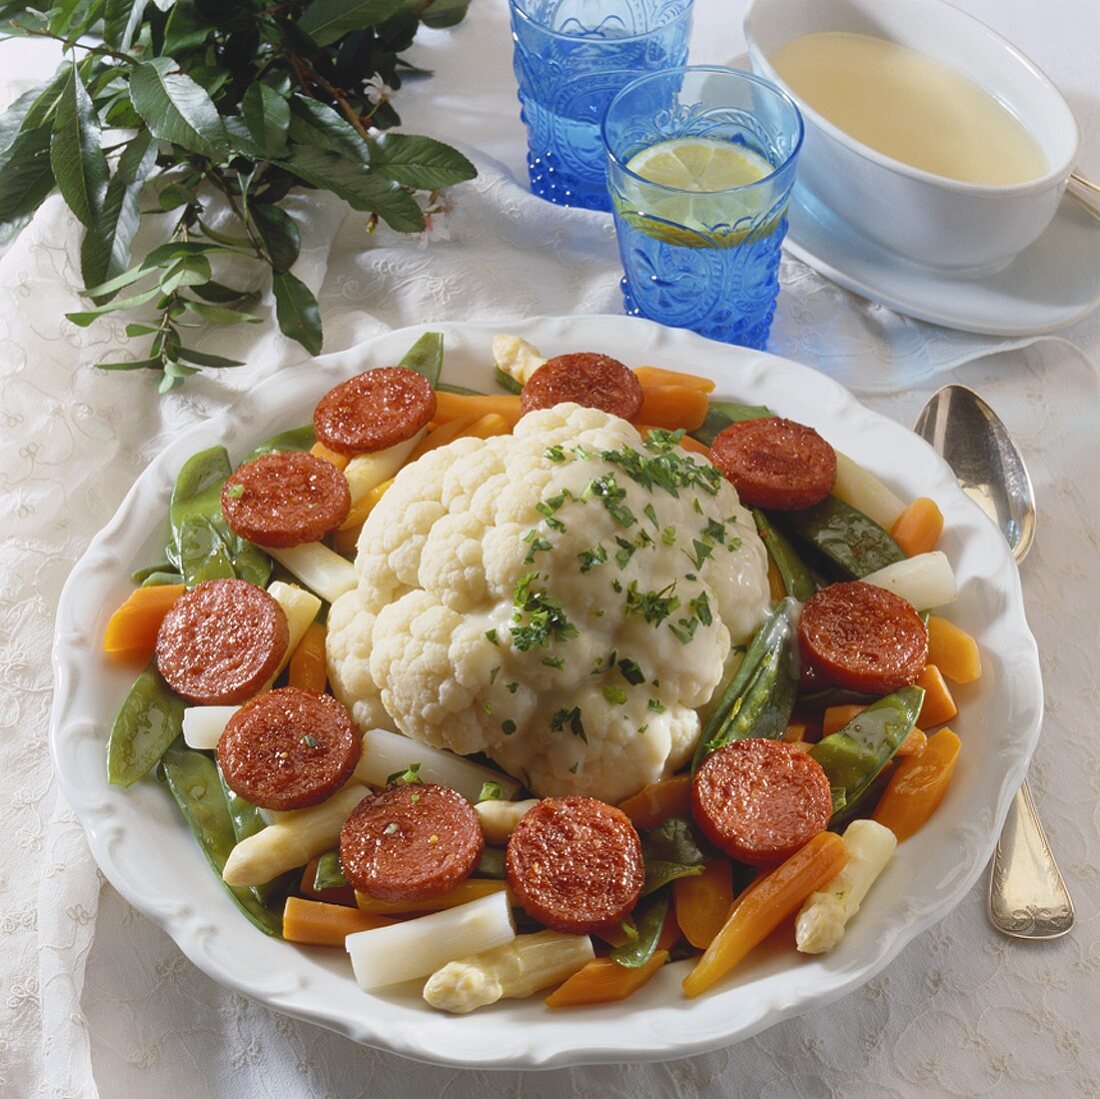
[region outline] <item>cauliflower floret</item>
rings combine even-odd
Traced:
[[[765,551],[734,489],[708,464],[665,440],[644,441],[629,423],[601,411],[567,404],[525,415],[512,436],[461,440],[435,450],[401,472],[363,527],[356,564],[360,586],[335,602],[329,618],[328,653],[332,686],[359,725],[392,727],[421,742],[465,754],[483,752],[540,795],[586,794],[614,802],[673,772],[688,759],[701,730],[697,710],[712,697],[732,646],[751,637],[769,606]]]

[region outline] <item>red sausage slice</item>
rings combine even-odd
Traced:
[[[425,377],[405,367],[386,367],[369,370],[335,387],[322,397],[315,409],[313,419],[316,436],[323,445],[339,453],[351,455],[382,450],[411,438],[433,418],[436,407],[435,391]]]
[[[313,806],[325,800],[349,779],[360,757],[361,739],[344,707],[332,696],[290,687],[264,693],[245,704],[228,722],[217,745],[218,760],[229,788],[259,807],[277,810],[290,810]]]
[[[608,356],[589,352],[562,355],[549,360],[536,370],[523,387],[521,394],[521,409],[525,412],[552,407],[558,403],[570,402],[599,409],[627,420],[635,418],[642,407],[643,389],[636,375],[621,362]]]
[[[519,903],[531,916],[551,929],[566,933],[584,934],[624,919],[632,910],[645,880],[640,838],[631,821],[621,810],[589,797],[570,796],[543,799],[523,816],[510,837],[506,853],[506,878]]]
[[[827,827],[832,811],[830,783],[818,761],[787,743],[762,739],[741,740],[710,753],[696,774],[690,787],[693,818],[710,841],[735,859],[753,865],[768,865],[789,857],[815,835]]]
[[[331,463],[307,452],[279,452],[265,455],[239,467],[223,486],[221,508],[227,523],[242,538],[265,547],[286,548],[320,540],[344,521],[350,509],[350,491],[344,473]]]
[[[884,695],[915,682],[926,664],[928,640],[927,628],[911,604],[891,592],[860,581],[832,584],[812,596],[803,606],[799,628],[799,638],[803,660],[833,684],[869,694]]]
[[[465,798],[450,787],[430,784],[403,784],[392,786],[364,799],[347,819],[340,834],[340,857],[345,876],[355,888],[378,900],[392,902],[416,902],[442,895],[470,875],[484,850],[484,839],[478,816]]]
[[[711,462],[726,475],[737,490],[743,504],[774,510],[792,510],[810,507],[824,499],[832,489],[836,476],[836,458],[834,449],[812,428],[789,420],[771,417],[733,423],[715,437],[710,452]]]
[[[225,705],[241,703],[257,692],[275,673],[289,645],[289,628],[284,612],[275,599],[260,587],[238,579],[218,579],[203,582],[179,598],[164,618],[158,631],[155,654],[158,670],[173,691],[190,702],[203,705]]]

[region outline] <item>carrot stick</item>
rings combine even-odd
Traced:
[[[922,707],[917,719],[917,726],[924,730],[951,720],[957,715],[958,709],[939,669],[934,664],[927,664],[915,684],[925,690]]]
[[[362,893],[355,894],[358,907],[361,911],[377,915],[390,915],[434,912],[455,907],[491,894],[503,891],[507,888],[505,881],[482,879],[468,879],[453,887],[442,895],[420,902],[386,902],[376,900]]]
[[[184,585],[177,584],[135,589],[112,615],[106,626],[103,643],[104,652],[121,661],[146,662],[152,657],[160,624],[167,613],[185,590]]]
[[[592,960],[570,977],[545,999],[548,1007],[554,1008],[613,1002],[625,999],[650,980],[664,965],[668,957],[667,950],[657,949],[648,963],[636,968],[627,968],[606,957]]]
[[[969,683],[981,677],[980,651],[974,638],[952,622],[933,614],[928,618],[928,662],[937,665],[944,677],[956,683]]]
[[[732,866],[726,858],[715,858],[707,863],[701,875],[679,878],[673,884],[674,910],[678,924],[684,936],[693,947],[705,950],[720,931],[728,916],[733,899]]]
[[[348,456],[329,449],[321,443],[317,441],[310,449],[310,453],[327,461],[339,469],[344,470],[352,459]]]
[[[715,383],[711,379],[683,372],[651,366],[642,366],[636,368],[634,372],[643,386],[653,386],[674,385],[698,390],[709,395],[715,388]]]
[[[437,391],[435,419],[441,424],[458,417],[477,419],[489,413],[499,413],[514,427],[521,415],[520,398],[515,395],[466,395]]]
[[[923,753],[903,759],[896,769],[873,815],[874,820],[891,829],[900,842],[917,832],[931,816],[940,803],[953,775],[961,743],[957,735],[949,728],[945,727],[930,737]]]
[[[348,934],[389,925],[396,921],[361,912],[356,909],[292,896],[287,899],[283,914],[283,936],[285,940],[302,944],[335,947],[343,947]]]
[[[828,736],[838,731],[846,725],[866,707],[860,705],[840,705],[825,708],[822,717],[822,736]]]
[[[810,894],[820,889],[840,871],[848,860],[848,850],[840,836],[828,831],[816,835],[798,851],[772,871],[754,881],[734,903],[727,920],[683,983],[684,992],[690,999],[698,996],[724,977],[757,945],[795,912]]]
[[[674,430],[682,428],[686,431],[693,431],[702,425],[709,409],[709,404],[706,393],[680,385],[643,386],[643,402],[639,412],[635,418],[637,422],[668,430]]]
[[[944,523],[943,516],[937,504],[929,498],[917,498],[905,509],[895,522],[890,533],[894,540],[908,557],[912,557],[934,549],[942,532]]]
[[[371,512],[394,482],[394,478],[390,478],[369,491],[356,503],[352,507],[347,517],[340,527],[340,531],[349,530],[362,525]]]
[[[789,722],[785,730],[780,739],[785,742],[790,743],[803,742],[807,740],[807,724],[804,722]]]
[[[690,792],[691,778],[688,774],[659,781],[649,785],[620,804],[619,808],[629,817],[636,827],[644,831],[650,830],[672,817],[685,817],[690,815]]]
[[[925,748],[929,739],[922,729],[915,727],[910,732],[894,754],[898,757],[903,757],[919,755]]]
[[[325,691],[327,676],[325,649],[327,627],[314,621],[309,627],[290,658],[288,685],[320,693]]]
[[[500,414],[495,412],[490,412],[481,417],[460,432],[459,437],[470,437],[485,439],[495,436],[510,434],[513,425]]]
[[[410,454],[406,464],[411,463],[432,450],[451,442],[475,422],[475,418],[471,416],[458,416],[433,428],[417,445]]]

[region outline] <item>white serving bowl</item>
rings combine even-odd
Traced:
[[[861,233],[908,260],[957,274],[985,275],[1005,265],[1043,232],[1054,216],[1078,151],[1079,131],[1071,109],[1050,80],[1016,48],[984,24],[941,0],[755,0],[743,23],[753,70],[786,90],[796,100],[805,120],[805,139],[798,170],[799,186]],[[950,179],[911,166],[877,152],[854,139],[808,106],[778,75],[768,59],[785,43],[803,35],[827,31],[855,32],[882,37],[922,53],[967,77],[1009,109],[1038,141],[1050,169],[1041,177],[1013,185],[984,185]]]

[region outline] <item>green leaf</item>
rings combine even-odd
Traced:
[[[297,260],[300,249],[300,236],[298,228],[292,217],[281,208],[272,204],[257,203],[248,208],[256,229],[272,261],[273,268],[276,274],[282,274],[289,270]]]
[[[166,295],[172,294],[182,287],[202,285],[210,281],[212,274],[209,261],[204,255],[182,256],[175,261],[162,273],[159,283],[162,293]]]
[[[139,203],[144,181],[153,168],[156,157],[156,145],[149,133],[143,132],[134,137],[120,156],[114,175],[110,178],[100,216],[85,235],[81,248],[81,270],[85,285],[101,283],[123,271],[131,259],[131,246],[140,221]]]
[[[669,891],[663,891],[639,902],[632,915],[636,930],[635,938],[610,951],[610,958],[619,965],[628,968],[638,968],[646,964],[652,957],[656,950],[667,915],[669,904]]]
[[[194,287],[192,291],[205,301],[223,304],[250,302],[258,300],[258,293],[231,287],[215,281],[211,281],[203,285]]]
[[[288,271],[273,275],[273,288],[276,304],[276,314],[280,329],[284,334],[300,343],[306,350],[315,355],[321,352],[323,341],[322,325],[316,299],[306,284]]]
[[[55,109],[68,76],[67,71],[62,70],[47,84],[29,90],[19,97],[0,118],[0,170],[6,165],[9,153],[20,134],[39,128],[50,119]]]
[[[109,172],[102,146],[101,130],[91,101],[74,63],[69,67],[69,74],[55,116],[50,156],[54,176],[62,195],[73,214],[86,226],[92,226],[100,216],[106,193]]]
[[[238,324],[242,323],[257,324],[262,323],[263,318],[249,313],[199,301],[187,300],[186,305],[188,310],[208,321],[225,324]]]
[[[265,157],[271,158],[279,155],[285,150],[287,133],[290,125],[290,109],[287,100],[267,84],[252,84],[245,93],[242,103],[242,113],[251,136]]]
[[[201,366],[213,368],[229,368],[244,365],[241,361],[227,358],[213,354],[183,347],[180,347],[177,352],[179,358],[186,362]]]
[[[147,359],[96,363],[94,368],[106,371],[130,371],[142,369],[160,369],[162,362],[158,355]]]
[[[371,167],[388,178],[407,186],[431,191],[477,177],[476,168],[466,157],[452,147],[428,137],[387,132],[371,142]]]
[[[350,32],[376,26],[402,10],[406,5],[406,0],[313,0],[296,24],[321,47],[336,42]]]
[[[26,223],[52,190],[55,184],[50,158],[51,128],[48,124],[19,134],[5,158],[3,169],[0,173],[0,240],[8,239]]]
[[[73,323],[81,327],[86,327],[99,317],[111,312],[139,307],[149,303],[162,293],[157,286],[128,298],[114,301],[90,310],[67,313],[65,317]]]
[[[394,229],[401,232],[418,232],[424,229],[424,215],[414,198],[399,184],[371,173],[364,165],[354,163],[339,155],[326,149],[305,146],[294,149],[286,165],[296,175],[317,187],[332,191],[351,205],[355,209],[376,212]]]
[[[106,0],[104,12],[103,37],[105,43],[117,51],[128,51],[145,12],[147,0]]]
[[[465,18],[470,0],[429,0],[420,13],[420,19],[426,26],[437,29],[444,29],[457,25]]]
[[[293,142],[327,148],[361,162],[365,165],[370,162],[370,149],[367,142],[342,115],[330,107],[315,100],[297,94],[290,102],[291,117],[288,134]]]
[[[228,136],[217,109],[204,88],[184,74],[172,71],[176,64],[169,58],[155,57],[139,66],[131,79],[131,96],[135,110],[145,121],[153,135],[161,140],[173,142],[190,151],[220,161],[227,153],[229,145]]]
[[[211,20],[205,17],[190,0],[174,0],[164,30],[164,38],[163,53],[178,59],[201,48],[216,29]],[[203,80],[203,85],[211,95],[215,89]],[[197,78],[192,70],[192,79]]]

